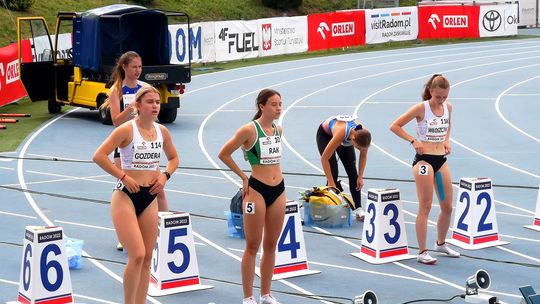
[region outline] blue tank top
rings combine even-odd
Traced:
[[[133,88],[129,87],[123,83],[122,88],[122,99],[120,103],[120,110],[123,111],[127,105],[133,102],[134,102],[135,95],[140,88],[144,85],[146,85],[146,83],[141,81],[137,81],[137,85]]]
[[[359,124],[359,122],[357,121],[355,116],[349,115],[336,115],[338,116],[331,117],[328,123],[328,128],[331,133],[333,133],[333,129],[337,121],[343,121],[346,123],[345,136],[345,137],[341,145],[346,146],[352,146],[353,144],[351,140],[349,138],[351,130],[356,128]]]

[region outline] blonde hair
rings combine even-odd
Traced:
[[[111,79],[113,82],[113,86],[117,87],[118,95],[119,99],[122,99],[122,83],[125,78],[125,72],[123,68],[124,65],[128,65],[133,59],[138,58],[142,60],[139,54],[133,51],[128,51],[123,54],[119,57],[113,70],[111,74]],[[109,107],[110,103],[110,97],[107,98],[99,108],[102,109]]]

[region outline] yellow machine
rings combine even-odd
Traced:
[[[55,35],[51,35],[43,17],[18,17],[18,37],[20,77],[29,97],[32,101],[47,100],[49,113],[59,113],[63,104],[99,110],[99,118],[103,124],[112,124],[108,108],[100,109],[100,105],[107,99],[110,85],[110,75],[118,57],[126,51],[134,51],[140,54],[144,62],[140,79],[158,88],[161,94],[161,110],[157,118],[163,123],[170,123],[175,121],[180,103],[180,95],[184,92],[185,84],[191,81],[191,63],[188,57],[186,64],[174,65],[170,64],[171,39],[168,30],[169,18],[180,18],[189,27],[189,17],[183,12],[165,12],[134,5],[118,4],[89,10],[83,13],[58,12]]]

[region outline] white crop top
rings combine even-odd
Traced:
[[[443,103],[444,112],[442,116],[438,116],[434,115],[429,104],[429,101],[424,101],[424,106],[425,110],[424,115],[424,119],[417,123],[417,131],[418,137],[420,141],[431,142],[435,143],[444,142],[449,126],[449,112],[446,103]]]
[[[155,141],[147,141],[142,137],[134,120],[131,120],[131,123],[133,131],[133,137],[132,142],[123,148],[119,148],[122,169],[133,170],[140,170],[155,171],[159,166],[163,144],[163,137],[159,125],[154,122],[153,124],[157,135]]]

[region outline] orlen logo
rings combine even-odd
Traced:
[[[446,28],[467,28],[468,26],[468,16],[466,15],[445,15],[447,16],[443,16],[443,27]]]
[[[14,61],[8,63],[5,72],[5,79],[6,84],[8,84],[19,80],[18,60],[14,60]]]
[[[270,24],[262,24],[262,44],[263,50],[270,50],[272,47],[272,25]]]
[[[339,36],[347,36],[354,35],[355,33],[355,27],[354,22],[342,22],[340,23],[336,23],[332,24],[332,36],[336,37]]]

